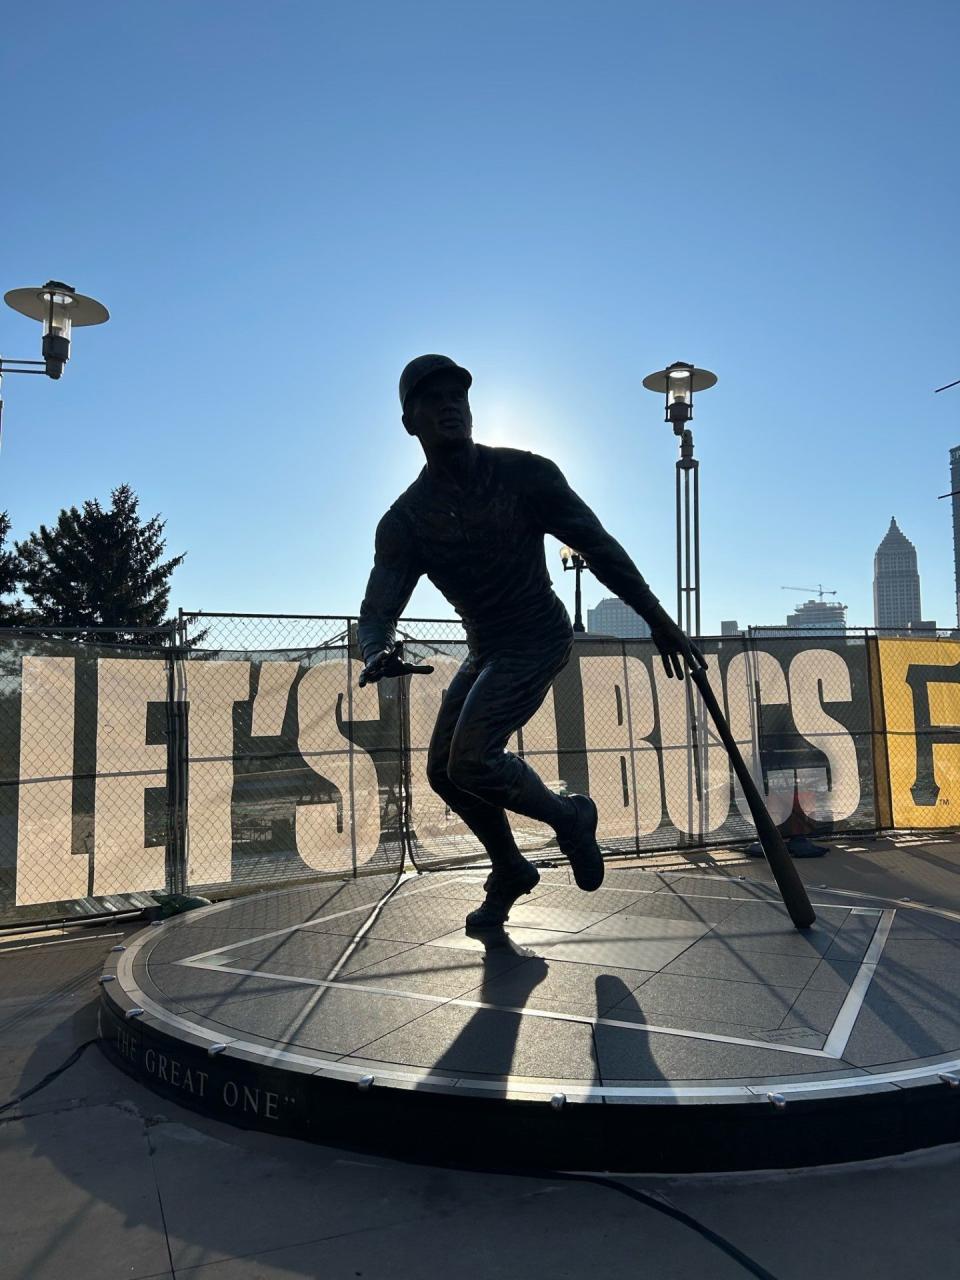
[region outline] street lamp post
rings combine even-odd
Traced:
[[[41,286],[10,290],[4,296],[5,302],[14,310],[42,323],[42,360],[8,359],[0,358],[0,422],[2,422],[2,378],[5,373],[43,374],[55,380],[60,378],[70,355],[72,328],[101,324],[109,319],[109,311],[95,299],[80,294],[71,286],[52,279]]]
[[[575,570],[575,613],[573,627],[574,633],[583,633],[585,629],[582,618],[581,593],[581,574],[587,563],[582,556],[567,546],[563,546],[560,552],[564,571]]]
[[[665,420],[670,422],[680,442],[680,452],[676,464],[676,544],[677,622],[689,635],[700,637],[699,461],[694,458],[693,434],[687,424],[693,419],[693,393],[711,387],[718,381],[713,373],[684,362],[675,363],[643,378],[643,386],[652,391],[665,393]],[[697,690],[695,704],[692,682],[688,682],[686,692],[691,749],[687,755],[688,831],[693,832],[695,820],[699,829],[694,836],[695,843],[703,844],[704,816],[707,801],[702,765],[706,746],[706,723],[700,694]],[[694,809],[694,794],[700,802]],[[691,496],[691,471],[693,475]]]
[[[692,432],[686,424],[692,420],[694,392],[711,388],[717,381],[716,374],[683,362],[675,363],[644,378],[643,386],[652,391],[665,394],[665,420],[671,422],[674,433],[680,440],[680,453],[676,465],[676,541],[677,623],[690,635],[699,636],[701,631],[700,608],[699,461],[695,458]],[[693,479],[691,496],[691,471]]]

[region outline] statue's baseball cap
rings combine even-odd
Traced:
[[[411,360],[406,366],[401,375],[399,385],[399,394],[402,408],[405,408],[406,399],[414,388],[432,374],[449,370],[457,374],[466,390],[472,385],[472,375],[465,369],[459,366],[449,357],[438,354],[426,354]]]

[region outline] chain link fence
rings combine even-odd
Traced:
[[[172,773],[175,737],[173,692],[177,631],[172,627],[117,630],[102,628],[0,628],[0,923],[22,923],[53,918],[79,918],[137,908],[152,901],[144,895],[171,882],[175,844]]]
[[[184,613],[166,629],[139,632],[0,629],[0,926],[92,914],[144,904],[155,892],[197,892],[213,896],[400,868],[406,857],[422,869],[461,864],[485,857],[479,842],[427,783],[426,763],[433,726],[451,678],[468,652],[463,629],[452,620],[402,620],[397,629],[409,661],[433,665],[434,673],[360,688],[355,618]],[[820,836],[898,826],[953,826],[960,803],[960,687],[960,642],[847,633],[737,636],[704,639],[709,679],[783,834]],[[638,855],[751,840],[756,832],[723,748],[692,682],[668,679],[652,642],[581,634],[542,706],[507,746],[524,757],[557,794],[589,793],[600,808],[599,840],[607,853]],[[518,846],[535,857],[557,854],[553,831],[537,821],[509,814]]]

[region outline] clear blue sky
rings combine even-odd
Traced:
[[[172,605],[213,610],[355,613],[363,593],[377,518],[422,467],[422,453],[401,427],[395,382],[405,361],[425,351],[444,351],[473,371],[475,439],[553,456],[672,608],[674,438],[642,376],[677,359],[713,369],[720,381],[698,401],[695,431],[702,481],[704,622],[778,623],[803,597],[780,587],[823,583],[850,606],[850,622],[872,624],[872,555],[893,514],[919,551],[924,616],[955,623],[947,453],[960,439],[960,390],[931,392],[960,375],[957,335],[960,11],[954,0],[905,3],[570,0],[192,2],[68,4],[7,7],[0,51],[4,147],[0,291],[59,277],[108,304],[111,323],[75,334],[74,357],[61,381],[7,377],[0,496],[18,538],[70,505],[130,482],[145,514],[167,518],[168,553],[189,552],[174,578]],[[0,353],[37,357],[40,329],[2,307]],[[446,602],[424,581],[408,612],[449,617]],[[572,584],[550,539],[547,560],[571,609]],[[587,576],[586,604],[608,593]]]

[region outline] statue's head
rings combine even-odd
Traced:
[[[448,357],[439,355],[423,355],[410,362],[401,375],[399,392],[403,411],[402,420],[407,432],[419,439],[425,448],[442,448],[460,445],[472,438],[472,416],[467,394],[473,377]]]

